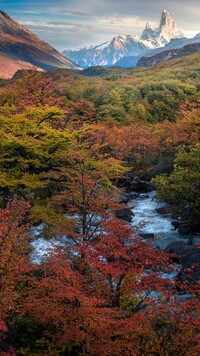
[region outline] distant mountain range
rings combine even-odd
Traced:
[[[129,56],[121,58],[121,59],[114,64],[114,66],[120,66],[126,68],[139,65],[140,67],[142,62],[144,65],[151,62],[144,61],[142,61],[143,56],[145,58],[156,56],[157,59],[161,58],[154,64],[170,59],[175,57],[171,56],[173,57],[168,57],[165,55],[168,50],[170,54],[172,50],[180,49],[188,45],[196,44],[200,43],[200,34],[198,34],[194,37],[189,39],[190,38],[182,37],[184,38],[171,39],[171,41],[163,47],[162,47],[147,51],[141,55],[137,56]],[[198,46],[192,46],[194,47],[189,47],[192,51],[191,53],[195,52],[193,51],[198,51]],[[153,61],[150,63],[152,63],[153,66]],[[175,56],[175,51],[174,54]]]
[[[0,78],[11,78],[18,69],[30,69],[34,67],[44,71],[53,70],[60,68],[79,70],[83,68],[88,68],[92,66],[120,66],[125,68],[135,66],[149,66],[179,56],[199,51],[200,33],[191,39],[185,38],[170,15],[166,10],[162,13],[159,27],[154,30],[148,22],[140,38],[129,35],[120,35],[112,39],[110,43],[105,42],[100,45],[94,47],[90,46],[75,50],[65,50],[62,54],[23,26],[18,23],[11,18],[4,12],[0,10]]]
[[[19,69],[29,69],[34,67],[38,67],[42,70],[51,70],[59,68],[63,68],[78,69],[79,67],[73,63],[59,52],[23,26],[13,20],[4,12],[0,10],[0,77],[9,78]]]
[[[199,42],[199,35],[198,35],[192,39],[185,38],[177,25],[166,9],[162,13],[159,27],[155,29],[152,28],[149,22],[147,22],[146,26],[140,38],[129,35],[120,35],[112,39],[110,43],[104,43],[95,47],[89,46],[75,50],[66,49],[62,53],[72,60],[74,62],[83,68],[87,68],[91,66],[121,66],[127,68],[127,67],[136,66],[142,56],[152,56],[163,51],[174,48],[180,48],[188,44]]]

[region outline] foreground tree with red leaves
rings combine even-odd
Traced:
[[[11,316],[12,315],[20,313],[22,300],[22,296],[21,292],[29,274],[31,269],[29,262],[29,253],[30,249],[28,246],[28,235],[27,228],[23,220],[29,205],[22,202],[12,201],[5,210],[0,210],[0,350],[2,345],[4,345],[5,349],[9,349],[8,344],[4,343],[4,334],[8,331],[8,327],[7,323]]]
[[[99,227],[100,221],[104,220],[106,216],[118,209],[123,208],[122,204],[119,203],[119,191],[113,183],[118,178],[125,172],[125,168],[120,161],[111,157],[103,152],[104,146],[97,144],[92,144],[88,142],[81,142],[74,140],[72,149],[69,156],[67,152],[69,170],[62,173],[65,178],[62,190],[59,194],[52,197],[52,205],[57,211],[61,211],[62,214],[67,213],[69,217],[73,218],[76,226],[74,233],[70,233],[71,238],[78,244],[79,239],[92,240],[99,234]],[[63,233],[69,236],[68,231],[63,231]]]
[[[118,220],[110,218],[102,223],[102,233],[94,240],[82,239],[80,245],[66,246],[61,249],[56,249],[44,259],[43,263],[37,266],[30,263],[27,229],[24,218],[26,214],[27,206],[20,202],[15,202],[5,210],[1,211],[0,270],[1,274],[0,297],[1,295],[0,325],[1,329],[0,344],[1,355],[92,355],[135,355],[198,355],[200,350],[199,339],[199,307],[198,284],[194,287],[183,285],[162,277],[163,272],[171,270],[170,255],[155,249],[140,241],[139,237],[135,236],[131,228]],[[180,298],[177,291],[177,286],[181,292],[190,292],[192,297],[190,300]]]
[[[83,240],[80,246],[66,247],[65,251],[57,250],[39,267],[40,273],[30,281],[27,298],[24,307],[27,313],[35,315],[43,325],[51,325],[51,330],[46,330],[45,334],[51,341],[51,346],[57,347],[57,354],[62,355],[133,355],[138,356],[142,354],[169,355],[183,355],[198,354],[198,329],[199,325],[198,312],[198,305],[195,290],[193,290],[193,300],[181,302],[178,295],[175,282],[162,278],[162,273],[171,267],[168,254],[154,249],[133,236],[132,230],[121,222],[116,220],[109,220],[103,224],[103,232],[96,241]]]
[[[50,77],[44,75],[44,73],[36,70],[32,70],[30,71],[24,71],[22,78],[18,79],[16,83],[17,100],[17,104],[19,108],[23,109],[29,107],[48,106],[46,107],[56,106],[60,106],[63,102],[61,97],[59,97],[60,93],[59,89],[57,88],[55,84]]]

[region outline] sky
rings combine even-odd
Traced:
[[[177,23],[185,36],[192,37],[200,32],[200,0],[14,0],[0,0],[0,9],[8,13],[12,18],[26,27],[53,46],[59,50],[67,48],[73,49],[87,45],[97,45],[107,41],[120,34],[135,35],[140,36],[144,28],[147,21],[151,22],[153,29],[159,25],[161,14],[164,9],[168,10],[173,18]]]

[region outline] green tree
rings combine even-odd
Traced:
[[[155,184],[158,193],[158,197],[166,201],[170,202],[177,207],[179,211],[188,203],[191,211],[190,217],[190,221],[191,225],[195,228],[199,228],[200,214],[200,148],[200,144],[196,144],[195,146],[191,146],[189,150],[185,150],[182,146],[179,151],[176,157],[174,164],[174,168],[170,176],[164,175],[159,176],[152,180],[153,184]]]
[[[66,130],[63,132],[52,127],[52,120],[55,125],[59,114],[58,109],[45,110],[41,108],[39,109],[32,109],[28,110],[27,114],[18,114],[11,117],[1,116],[0,121],[2,135],[0,145],[0,187],[0,191],[4,207],[7,201],[14,193],[32,202],[46,195],[51,195],[55,187],[55,183],[60,181],[61,171],[61,167],[65,165],[67,158],[63,156],[63,151],[68,152],[70,146],[69,141],[73,135]]]

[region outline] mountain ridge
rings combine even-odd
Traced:
[[[142,55],[138,56],[129,56],[121,58],[121,59],[114,64],[114,66],[121,66],[125,68],[136,66],[142,57],[150,57],[155,56],[160,53],[170,50],[180,49],[187,45],[194,44],[200,42],[200,34],[197,34],[197,35],[190,39],[186,37],[175,39],[171,39],[170,42],[163,47],[157,48],[146,52]]]
[[[176,23],[172,18],[168,11],[164,10],[162,13],[159,26],[158,28],[152,29],[150,24],[151,23],[147,22],[146,26],[140,38],[136,36],[130,35],[120,35],[113,37],[109,44],[102,49],[100,49],[98,45],[96,46],[88,46],[75,50],[71,50],[67,49],[61,52],[77,64],[85,68],[92,66],[98,65],[105,66],[113,65],[122,58],[126,56],[137,56],[141,55],[150,50],[154,49],[159,48],[166,45],[171,38],[178,38],[183,37],[182,33],[179,29]]]
[[[195,43],[188,44],[181,48],[173,49],[169,49],[161,52],[152,56],[145,56],[139,59],[138,63],[137,64],[138,67],[142,67],[153,66],[161,62],[163,62],[180,57],[195,53],[200,51],[200,40],[199,38],[199,42]]]
[[[65,68],[76,69],[80,68],[70,60],[65,57],[58,51],[47,43],[41,39],[35,34],[17,22],[12,19],[7,13],[0,11],[0,60],[5,64],[0,70],[0,77],[11,77],[14,73],[16,68],[21,69],[27,66],[31,68],[36,67],[46,71],[47,70],[52,70],[58,68]],[[7,70],[7,63],[9,62],[14,64],[15,68],[11,65]],[[17,67],[17,61],[19,62]]]

